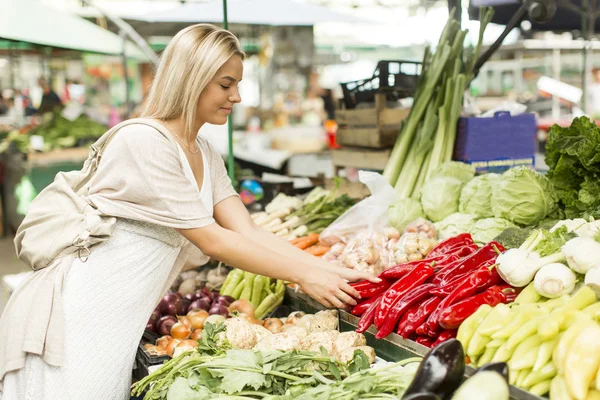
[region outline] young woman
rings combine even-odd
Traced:
[[[193,25],[179,32],[164,51],[142,118],[172,135],[171,140],[154,127],[137,122],[121,128],[105,149],[97,171],[90,182],[88,202],[103,215],[117,217],[115,229],[109,240],[93,248],[88,258],[64,257],[47,268],[37,271],[12,295],[0,321],[0,380],[4,380],[0,400],[87,400],[128,399],[132,368],[138,342],[153,308],[181,270],[193,245],[206,255],[247,271],[298,283],[303,291],[328,307],[353,305],[358,294],[346,282],[364,279],[377,280],[373,276],[333,266],[301,251],[255,225],[232,187],[219,154],[197,133],[204,123],[225,124],[233,106],[241,101],[238,85],[242,78],[242,62],[244,55],[236,38],[229,32],[210,25]]]

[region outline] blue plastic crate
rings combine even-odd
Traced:
[[[535,114],[523,114],[512,116],[507,112],[499,112],[490,118],[460,118],[454,152],[454,159],[474,165],[477,171],[500,172],[519,165],[534,166],[537,128]]]

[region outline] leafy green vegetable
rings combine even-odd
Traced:
[[[534,225],[555,211],[558,207],[557,203],[558,198],[551,182],[543,175],[526,167],[515,167],[502,174],[501,179],[493,185],[491,206],[495,217],[505,219],[519,225]]]
[[[532,233],[526,242],[531,240],[530,250],[538,253],[542,257],[544,257],[558,253],[563,245],[571,239],[578,236],[573,232],[569,232],[567,226],[562,226],[552,232],[545,229],[539,229]]]
[[[462,189],[459,201],[459,212],[474,214],[481,218],[487,218],[493,216],[491,205],[492,186],[500,179],[500,175],[498,174],[491,173],[478,176],[470,180]]]
[[[402,232],[408,224],[416,220],[425,216],[421,203],[417,200],[410,198],[402,199],[396,202],[389,208],[388,213],[391,225]]]
[[[441,165],[433,172],[432,177],[450,177],[455,178],[459,180],[465,184],[475,177],[475,169],[472,165],[456,161],[450,161],[452,162],[447,162]]]
[[[444,239],[455,236],[462,233],[470,232],[477,219],[475,215],[471,214],[455,213],[434,224],[437,231],[440,239]]]
[[[315,196],[314,200],[305,202],[301,208],[289,215],[287,219],[297,216],[301,219],[300,225],[307,225],[308,232],[321,233],[324,229],[330,225],[345,212],[356,203],[356,199],[354,199],[345,194],[337,197],[337,189],[320,196]]]
[[[480,243],[488,243],[508,228],[516,226],[511,222],[501,218],[485,218],[479,220],[475,222],[469,231],[472,235],[475,242]]]
[[[550,129],[546,146],[546,162],[549,167],[548,177],[556,189],[561,205],[564,209],[567,218],[573,218],[581,216],[587,216],[600,217],[600,151],[600,129],[593,121],[586,117],[574,118],[571,125],[565,128],[555,125]]]
[[[519,248],[527,239],[531,233],[535,229],[534,227],[520,228],[516,227],[512,227],[506,229],[501,233],[493,239],[503,245],[506,249],[515,248]]]

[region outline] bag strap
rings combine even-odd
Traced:
[[[170,131],[166,129],[163,125],[153,120],[142,118],[137,118],[124,121],[114,126],[95,142],[91,147],[91,149],[96,156],[101,156],[101,155],[105,148],[117,132],[122,128],[129,125],[138,124],[146,125],[152,127],[158,131],[169,140],[172,144],[177,145]]]

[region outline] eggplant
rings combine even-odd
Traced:
[[[441,400],[439,396],[435,394],[431,393],[414,393],[416,394],[412,394],[407,397],[403,397],[403,400]]]
[[[502,376],[506,381],[508,384],[509,380],[509,369],[506,362],[494,362],[494,363],[490,363],[486,364],[479,368],[476,372],[476,374],[485,371],[491,371],[496,372]]]
[[[449,397],[459,386],[464,379],[465,365],[465,355],[461,343],[455,339],[451,339],[440,344],[429,351],[422,361],[411,384],[403,396],[403,400],[408,399],[410,395],[417,394],[434,394],[443,399]]]

